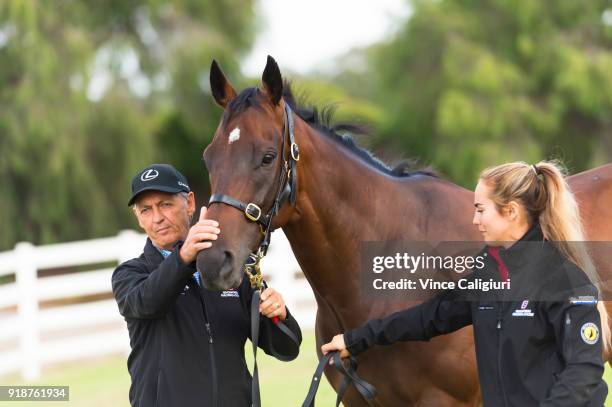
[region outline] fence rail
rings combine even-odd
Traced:
[[[147,236],[126,230],[114,237],[41,246],[35,246],[29,243],[18,243],[13,251],[0,252],[0,284],[0,305],[0,375],[20,373],[24,380],[39,379],[44,365],[118,353],[128,354],[129,350],[129,340],[124,320],[120,315],[111,291],[111,276],[115,265],[139,255]],[[314,327],[316,305],[311,289],[303,277],[285,237],[280,230],[274,234],[268,255],[262,262],[262,269],[269,284],[281,292],[285,300],[303,328]],[[64,270],[63,274],[41,276],[40,271],[49,269]],[[70,268],[88,268],[95,268],[76,272]],[[105,268],[94,269],[102,263]]]

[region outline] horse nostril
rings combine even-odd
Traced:
[[[223,253],[224,257],[221,264],[220,273],[221,277],[224,277],[231,273],[233,268],[233,255],[232,253],[228,251],[224,251]]]

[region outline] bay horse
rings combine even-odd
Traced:
[[[243,265],[249,254],[257,248],[262,240],[261,225],[246,219],[235,203],[254,203],[261,212],[269,212],[285,184],[279,181],[284,172],[288,178],[286,159],[294,150],[286,138],[287,114],[292,118],[299,159],[295,164],[295,202],[285,202],[271,222],[274,228],[282,228],[303,271],[314,292],[318,308],[315,328],[318,354],[321,358],[320,345],[330,340],[333,335],[361,325],[370,319],[385,316],[397,310],[416,305],[419,301],[373,300],[360,295],[360,245],[362,241],[479,241],[480,235],[471,223],[473,214],[473,193],[432,173],[401,168],[391,169],[354,143],[351,138],[338,134],[343,129],[329,125],[321,114],[297,105],[274,60],[269,56],[262,78],[262,88],[247,88],[238,95],[214,60],[211,68],[210,79],[213,98],[225,110],[213,139],[203,154],[209,173],[212,193],[234,198],[233,204],[218,199],[208,208],[208,216],[219,221],[222,231],[212,248],[198,255],[197,264],[207,288],[224,289],[237,286],[243,278]],[[377,388],[377,404],[384,406],[477,406],[481,403],[471,326],[454,333],[437,337],[428,342],[404,342],[385,347],[375,347],[359,356],[359,375]],[[348,406],[366,406],[365,402],[354,389],[349,389],[342,402]],[[325,375],[337,391],[341,378],[329,368]]]

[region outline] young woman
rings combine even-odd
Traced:
[[[408,340],[428,340],[435,336],[452,332],[468,325],[473,325],[482,398],[485,406],[603,406],[607,393],[606,383],[602,379],[604,368],[602,349],[609,341],[607,314],[602,303],[598,303],[597,279],[587,252],[581,243],[584,239],[577,204],[566,183],[559,165],[553,162],[542,161],[534,166],[519,162],[506,164],[485,170],[481,175],[475,191],[475,213],[473,222],[482,234],[485,242],[485,267],[474,272],[470,278],[511,280],[511,288],[494,294],[448,290],[418,306],[395,313],[383,319],[371,320],[361,327],[333,337],[332,341],[322,346],[323,353],[339,350],[342,356],[356,355],[375,345],[385,345]]]

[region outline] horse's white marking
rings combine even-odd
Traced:
[[[231,144],[236,141],[240,138],[240,129],[237,127],[231,131],[229,135],[228,142],[228,144]]]

